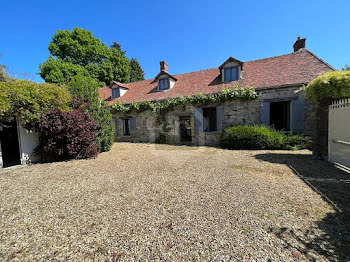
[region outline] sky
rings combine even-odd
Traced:
[[[109,46],[114,41],[119,42],[129,58],[134,57],[139,61],[145,72],[146,79],[155,77],[159,71],[159,61],[164,60],[169,64],[169,74],[177,74],[211,68],[220,66],[227,58],[231,56],[242,61],[248,61],[292,52],[292,46],[298,36],[306,37],[306,47],[334,67],[340,69],[346,64],[350,64],[350,21],[349,17],[350,1],[331,1],[319,0],[249,1],[245,0],[199,1],[186,0],[164,1],[72,0],[49,1],[45,0],[0,0],[0,63],[7,65],[9,73],[16,77],[40,82],[44,82],[39,75],[39,64],[44,62],[49,56],[48,45],[57,29],[71,29],[78,27],[91,31],[93,35]]]

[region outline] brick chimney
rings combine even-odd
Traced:
[[[168,64],[164,61],[160,61],[160,71],[163,72],[169,73],[168,72]]]
[[[299,36],[293,46],[294,52],[295,52],[303,48],[305,48],[305,44],[306,38],[302,38],[302,40],[300,36]]]

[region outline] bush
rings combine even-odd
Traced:
[[[38,127],[40,144],[36,149],[34,153],[41,155],[43,161],[56,161],[72,159],[79,159],[95,157],[98,153],[96,139],[94,131],[96,127],[95,121],[90,120],[87,114],[85,114],[81,109],[76,109],[70,112],[63,112],[57,109],[53,109],[44,113]]]
[[[319,106],[324,105],[328,106],[332,100],[340,99],[344,99],[350,97],[350,71],[331,71],[333,72],[328,72],[316,78],[309,83],[306,90],[307,98],[311,100]]]
[[[95,131],[96,137],[98,144],[98,148],[99,152],[109,151],[114,141],[114,126],[112,120],[112,115],[110,109],[106,103],[99,100],[98,89],[102,84],[90,77],[78,74],[78,75],[72,77],[67,84],[67,86],[70,92],[84,103],[81,103],[80,109],[89,114],[90,118],[96,121],[96,127]]]
[[[289,149],[300,149],[307,148],[310,143],[310,139],[297,135],[287,135],[281,132],[265,126],[254,126],[243,125],[239,126],[233,126],[225,129],[221,136],[221,147],[229,149]]]

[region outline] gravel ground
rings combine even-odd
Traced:
[[[311,170],[338,172],[325,163],[312,159],[309,151],[230,151],[207,147],[194,147],[142,144],[116,143],[110,152],[100,154],[96,159],[34,165],[0,172],[0,261],[200,261],[329,261],[348,259],[346,252],[338,248],[327,230],[334,231],[339,225],[330,224],[325,227],[326,219],[340,211],[317,190],[294,172],[285,161],[294,157],[300,160],[299,164]]]

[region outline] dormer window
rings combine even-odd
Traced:
[[[170,78],[166,78],[162,79],[159,79],[159,84],[158,86],[160,91],[167,90],[168,90],[170,86],[169,79]]]
[[[118,88],[113,88],[112,91],[112,99],[120,97],[120,89]]]
[[[234,81],[237,81],[238,79],[238,67],[232,67],[230,68],[225,68],[224,71],[224,82],[226,83]]]

